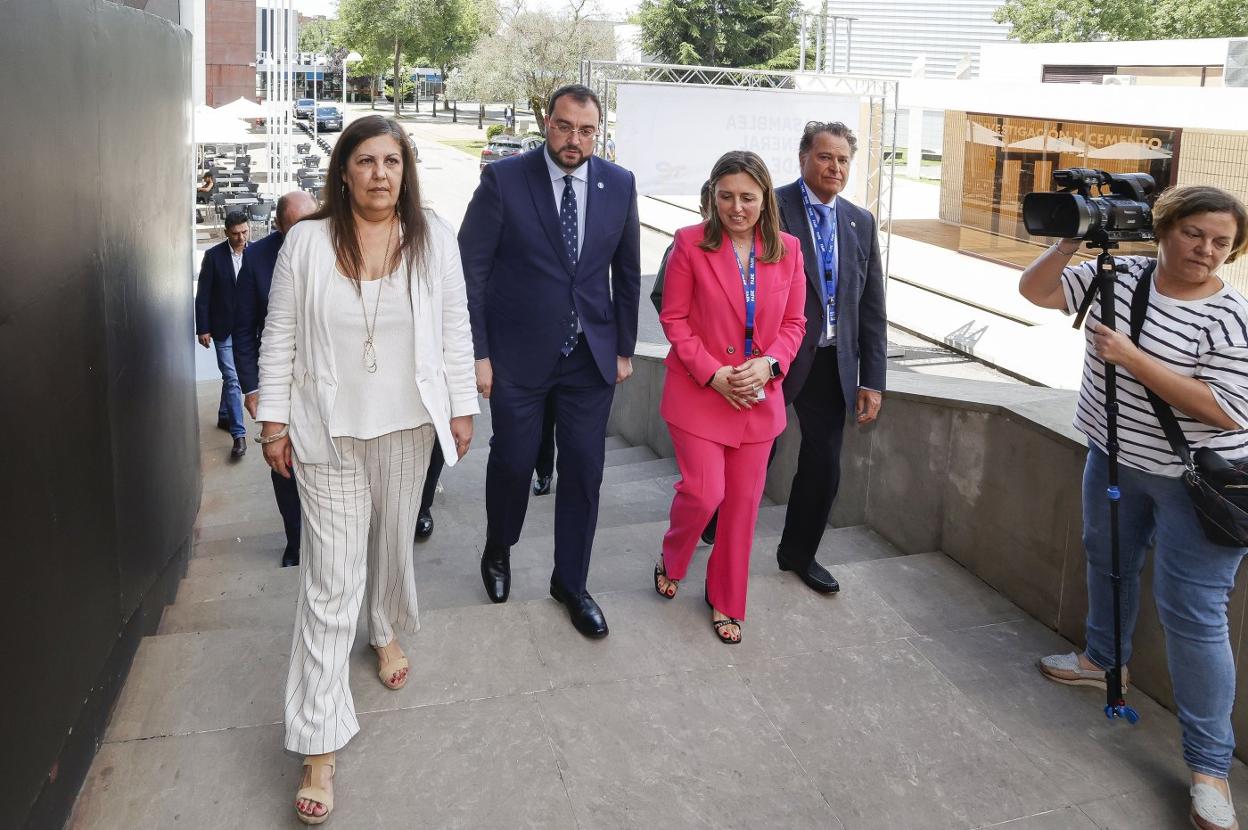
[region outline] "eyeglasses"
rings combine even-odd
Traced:
[[[552,125],[553,129],[559,134],[563,136],[567,136],[574,134],[583,139],[593,139],[596,135],[598,131],[597,127],[586,127],[576,128],[567,122],[559,121]]]

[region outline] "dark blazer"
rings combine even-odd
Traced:
[[[489,357],[495,372],[522,386],[538,386],[552,374],[567,332],[564,324],[574,306],[588,345],[605,382],[615,384],[618,356],[632,357],[636,343],[640,286],[640,236],[635,181],[631,172],[596,156],[589,159],[585,215],[585,231],[577,266],[573,271],[564,252],[544,147],[487,166],[466,212],[458,237],[466,283],[468,304],[476,359]]]
[[[233,343],[234,362],[243,394],[258,390],[259,385],[258,370],[258,355],[268,307],[268,299],[275,264],[284,239],[284,234],[275,230],[270,235],[246,247],[236,286]]]
[[[198,282],[195,302],[196,316],[196,335],[210,333],[215,340],[223,340],[232,336],[234,327],[235,299],[235,278],[229,243],[227,239],[204,252]]]
[[[870,212],[847,201],[842,194],[836,201],[838,268],[836,349],[843,396],[848,409],[854,409],[857,389],[861,387],[884,391],[886,380],[887,328],[882,268],[875,219]],[[805,273],[809,283],[806,295],[806,329],[803,341],[783,382],[786,403],[791,402],[800,392],[808,377],[822,329],[824,312],[820,298],[821,260],[816,251],[800,186],[796,182],[775,189],[782,228],[801,241]]]

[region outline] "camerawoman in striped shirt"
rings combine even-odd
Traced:
[[[1192,823],[1206,830],[1238,828],[1226,781],[1234,745],[1231,714],[1235,691],[1235,671],[1228,633],[1227,600],[1246,549],[1220,546],[1207,540],[1181,478],[1183,466],[1172,450],[1146,395],[1149,389],[1171,407],[1191,447],[1210,447],[1230,460],[1248,459],[1248,301],[1218,276],[1219,268],[1248,250],[1248,210],[1231,194],[1211,186],[1181,186],[1164,192],[1153,207],[1158,257],[1118,257],[1115,321],[1101,320],[1095,299],[1086,322],[1087,347],[1075,423],[1090,443],[1083,481],[1083,539],[1086,551],[1089,602],[1085,652],[1042,657],[1039,667],[1046,677],[1065,684],[1105,686],[1104,668],[1113,660],[1113,592],[1110,576],[1109,522],[1105,499],[1108,477],[1104,371],[1108,362],[1117,367],[1123,662],[1128,663],[1139,604],[1139,580],[1148,546],[1154,545],[1154,594],[1166,645],[1182,736],[1184,759],[1192,775]],[[1035,305],[1073,314],[1095,285],[1095,262],[1069,265],[1081,241],[1068,238],[1050,247],[1023,272],[1019,292]],[[1137,346],[1130,340],[1131,295],[1154,262],[1149,303]]]

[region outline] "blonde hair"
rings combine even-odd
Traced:
[[[708,183],[711,202],[705,225],[704,239],[697,245],[704,250],[717,251],[723,242],[724,229],[714,202],[714,196],[719,180],[724,176],[742,173],[749,175],[761,187],[763,198],[758,223],[765,247],[759,258],[764,263],[776,263],[787,253],[781,237],[778,208],[769,172],[764,161],[755,153],[748,151],[729,151],[720,157],[712,169]]]
[[[1174,229],[1181,220],[1200,213],[1230,213],[1236,222],[1236,232],[1230,253],[1225,262],[1232,263],[1248,249],[1248,209],[1232,194],[1217,187],[1206,185],[1182,185],[1167,189],[1157,199],[1152,210],[1154,231],[1159,239]]]

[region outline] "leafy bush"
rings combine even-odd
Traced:
[[[497,136],[506,130],[506,126],[502,124],[493,124],[486,128],[486,137],[487,141],[492,141]]]

